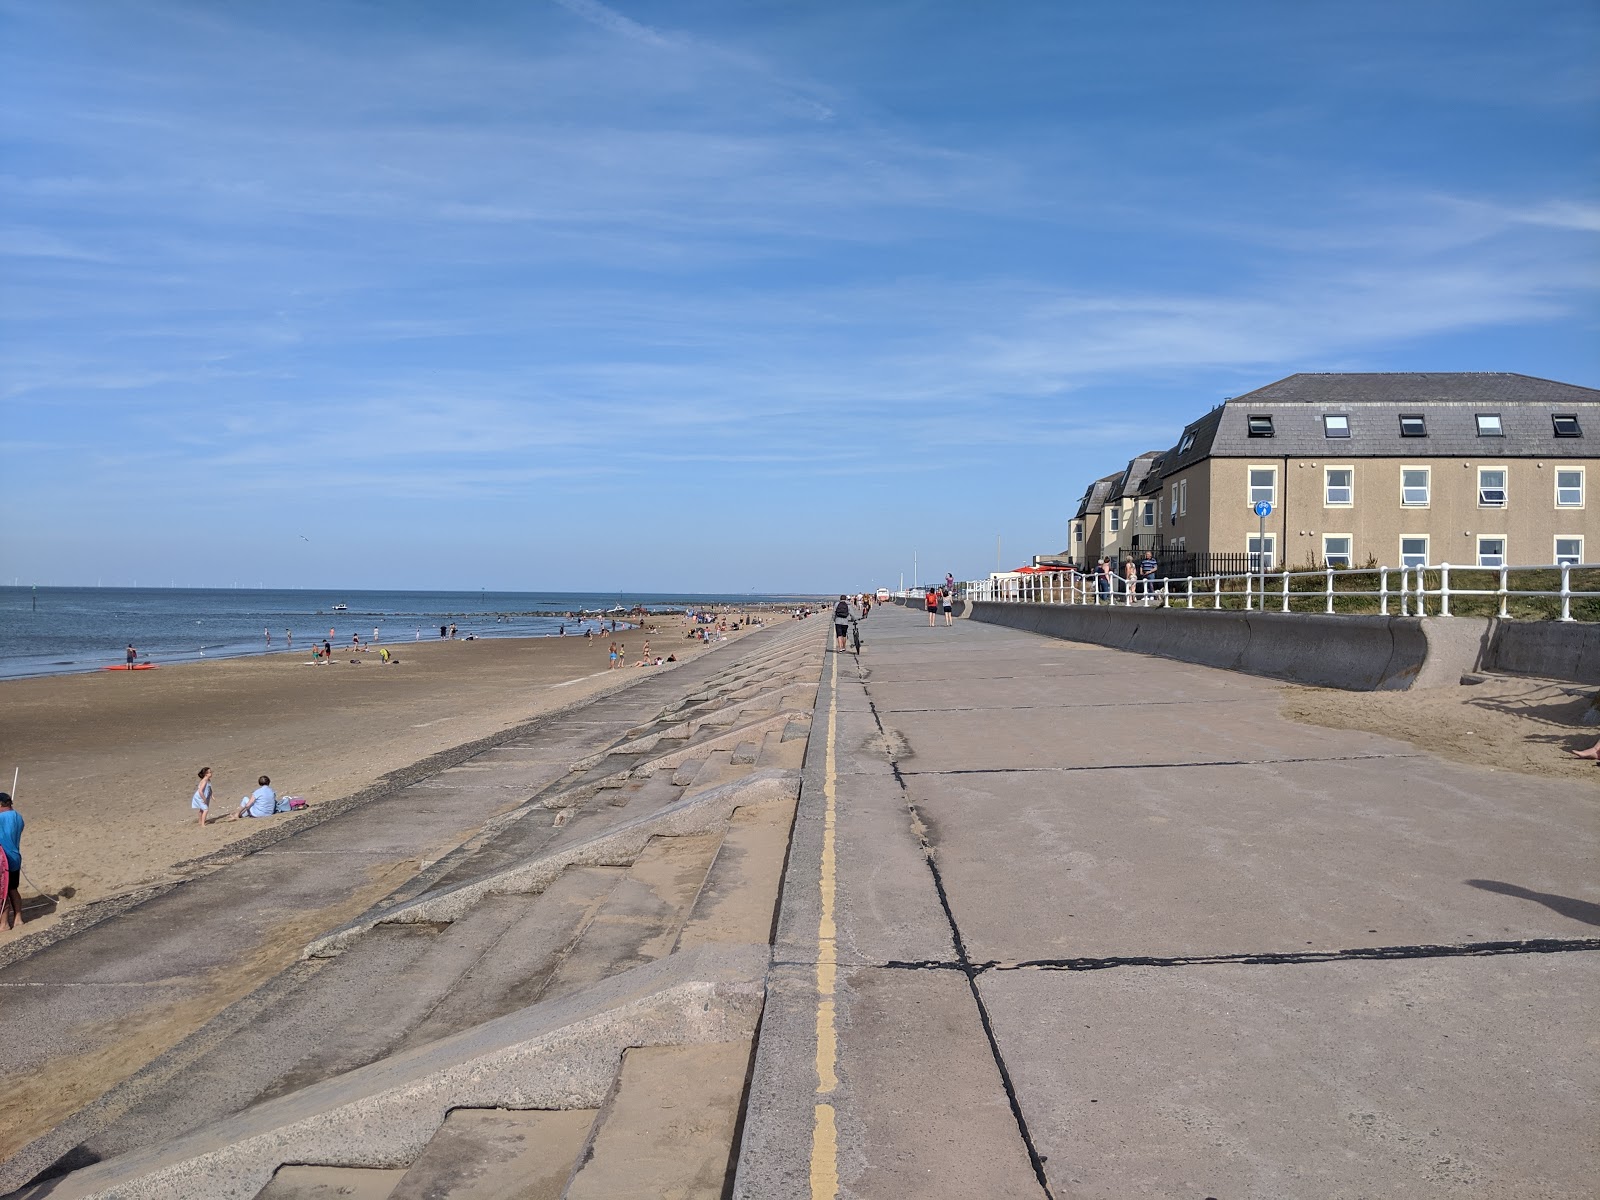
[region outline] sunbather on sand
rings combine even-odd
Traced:
[[[1573,750],[1568,752],[1574,757],[1600,762],[1600,738],[1596,742],[1586,749],[1582,750]]]

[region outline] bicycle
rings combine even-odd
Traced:
[[[859,656],[861,649],[861,638],[859,630],[858,618],[852,617],[850,621],[851,632],[850,636],[853,649],[855,654]]]

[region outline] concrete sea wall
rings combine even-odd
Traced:
[[[972,606],[972,619],[1062,638],[1308,684],[1352,690],[1395,690],[1458,684],[1462,673],[1489,665],[1490,621],[1479,618],[1349,616],[976,602]],[[1600,667],[1599,641],[1590,657]]]

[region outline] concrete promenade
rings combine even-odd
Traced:
[[[863,623],[864,653],[824,661],[740,1156],[736,1193],[742,1200],[841,1197],[1220,1197],[1593,1197],[1600,1174],[1600,971],[1600,791],[1453,764],[1380,736],[1296,724],[1280,718],[1274,682],[966,621],[929,629],[922,613],[885,606]]]

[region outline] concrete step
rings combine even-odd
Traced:
[[[309,944],[305,956],[334,955],[380,921],[422,923],[454,921],[471,910],[484,895],[533,894],[543,890],[568,867],[579,865],[611,865],[631,863],[651,838],[721,830],[734,809],[768,800],[798,796],[800,780],[799,771],[759,770],[729,784],[697,792],[653,812],[626,819],[595,836],[514,863],[448,889],[434,891],[378,913],[368,913]]]
[[[708,943],[759,943],[772,941],[783,873],[796,806],[795,802],[781,800],[739,809],[731,816],[716,857],[686,921],[675,949],[681,950]]]
[[[299,1165],[288,1165],[280,1168],[269,1182],[256,1196],[256,1200],[389,1200],[405,1171],[398,1169],[349,1168]]]
[[[762,743],[758,741],[746,741],[741,743],[733,750],[730,763],[737,766],[753,766],[757,763]]]
[[[621,867],[576,867],[567,869],[550,887],[536,896],[491,896],[482,901],[481,907],[509,909],[520,914],[424,1014],[395,1036],[394,1049],[401,1050],[418,1047],[536,1002],[584,928],[611,897],[626,873]]]
[[[549,977],[542,998],[560,997],[616,974],[655,961],[671,952],[716,856],[723,835],[718,831],[675,837],[653,837],[604,902],[587,922],[575,943]]]
[[[802,766],[808,744],[808,738],[789,738],[786,730],[780,730],[766,735],[757,764],[759,768],[798,769]]]
[[[599,1108],[612,1093],[624,1049],[667,1045],[749,1043],[762,1008],[769,946],[702,946],[613,978],[560,1000],[541,1003],[413,1051],[405,1052],[216,1121],[188,1135],[91,1165],[33,1190],[41,1200],[138,1200],[157,1197],[253,1200],[285,1163],[369,1168],[416,1162],[452,1110],[465,1108],[552,1109]]]
[[[674,786],[681,788],[693,785],[701,769],[706,763],[706,759],[701,757],[695,757],[687,759],[677,766],[671,777],[671,781]]]
[[[748,1040],[724,1044],[629,1049],[625,1054],[616,1087],[601,1114],[589,1154],[563,1195],[566,1200],[721,1200],[731,1172],[734,1140],[751,1050]]]
[[[748,765],[732,766],[733,747],[708,752],[704,762],[692,782],[685,790],[688,795],[727,783],[748,775],[753,767]]]
[[[597,1109],[513,1111],[498,1109],[455,1109],[385,1200],[558,1200],[573,1174],[574,1167],[590,1138]]]

